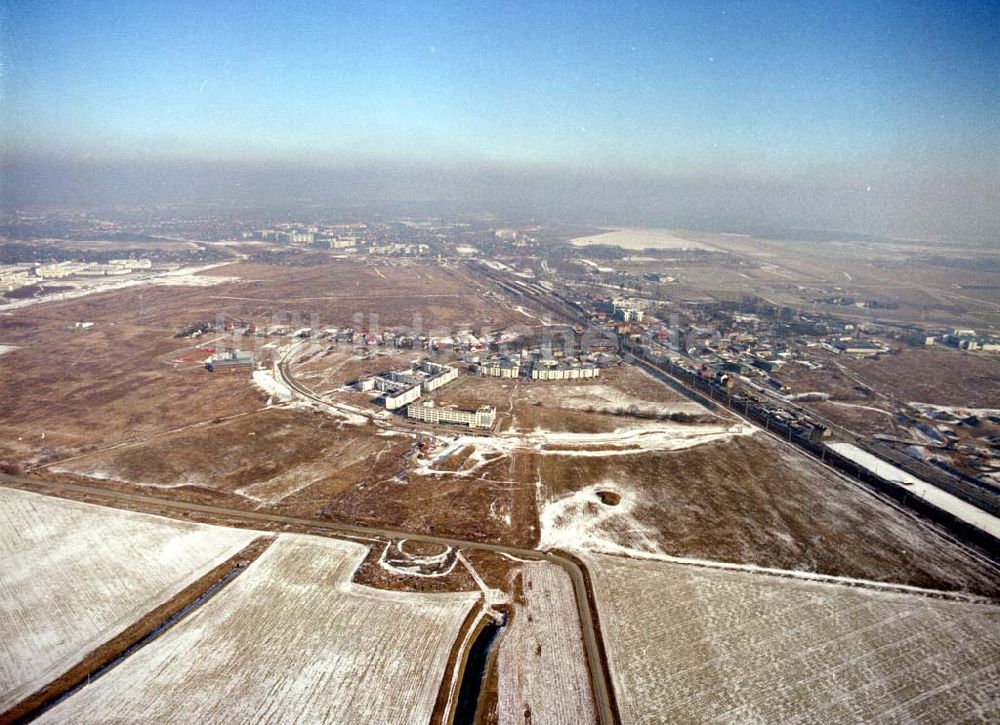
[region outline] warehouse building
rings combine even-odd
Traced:
[[[221,355],[212,356],[206,363],[205,367],[211,372],[218,370],[241,368],[248,368],[253,366],[254,360],[253,352],[249,351],[242,351],[233,349]]]

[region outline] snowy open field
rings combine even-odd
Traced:
[[[988,720],[1000,713],[1000,606],[933,599],[924,595],[883,591],[759,574],[587,553],[618,703],[625,722],[930,722]]]
[[[530,722],[575,725],[594,722],[596,718],[572,584],[567,574],[558,566],[545,562],[524,565],[522,577],[523,604],[519,598],[510,631],[503,638],[497,654],[497,663],[499,680],[498,713],[500,725],[524,725],[530,712]]]
[[[34,297],[11,301],[3,305],[2,310],[7,311],[21,309],[43,303],[70,300],[99,293],[122,290],[139,286],[184,286],[203,287],[239,281],[237,277],[216,276],[201,274],[210,270],[232,264],[231,262],[222,262],[194,267],[184,267],[161,273],[131,276],[127,279],[109,281],[103,278],[80,280],[59,280],[59,286],[70,286],[72,289],[38,297]]]
[[[0,711],[6,709],[79,662],[84,656],[257,538],[256,532],[201,525],[102,507],[0,487],[0,611],[4,612],[0,634]]]
[[[606,233],[573,239],[571,243],[576,246],[605,245],[612,245],[631,250],[654,249],[711,249],[707,245],[679,237],[668,230],[652,228],[623,228],[621,229],[609,229]]]
[[[248,570],[182,622],[43,716],[39,722],[223,722],[397,723],[429,721],[453,642],[478,593],[420,594],[376,590],[350,583],[352,573],[368,549],[353,542],[283,534]]]
[[[559,407],[577,410],[584,410],[602,413],[620,413],[632,410],[645,415],[661,415],[675,413],[683,413],[691,415],[701,415],[707,412],[705,408],[699,404],[688,400],[680,400],[668,403],[650,401],[607,385],[598,383],[585,385],[564,383],[553,393],[558,395],[558,403]]]

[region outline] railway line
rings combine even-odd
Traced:
[[[642,346],[623,345],[622,350],[626,361],[654,374],[657,379],[712,410],[724,407],[739,418],[761,427],[779,441],[806,454],[847,482],[854,484],[905,514],[920,521],[926,528],[960,546],[970,554],[996,568],[1000,562],[1000,542],[993,536],[937,507],[905,488],[866,470],[769,413],[751,407],[749,397],[728,396],[714,387],[710,381],[703,380],[667,361],[650,360]],[[600,331],[583,313],[557,294],[503,278],[495,271],[481,267],[475,269],[475,274],[498,286],[506,293],[514,293],[535,304],[558,313],[564,318],[588,331],[596,333]],[[923,474],[947,491],[989,512],[996,512],[996,497],[987,497],[984,492],[956,489],[953,482],[941,480],[940,472],[924,470]],[[875,453],[908,470],[910,463],[884,453],[887,446],[881,445]],[[833,429],[849,440],[860,442],[855,435],[835,425]],[[862,448],[872,447],[865,443]]]

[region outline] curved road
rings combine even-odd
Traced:
[[[610,683],[601,654],[602,644],[590,606],[584,573],[575,561],[555,553],[410,532],[380,527],[369,527],[234,509],[177,501],[139,494],[124,493],[86,485],[47,481],[28,477],[0,474],[0,485],[7,483],[19,488],[27,485],[57,492],[61,491],[85,494],[113,501],[121,501],[156,507],[160,509],[207,514],[215,517],[283,525],[288,524],[328,530],[335,533],[395,539],[403,538],[459,548],[477,549],[510,555],[526,559],[544,560],[562,567],[569,575],[573,585],[599,722],[603,725],[609,725],[620,722],[613,699]]]

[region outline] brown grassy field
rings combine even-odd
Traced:
[[[813,353],[816,362],[823,364],[823,369],[811,371],[800,365],[785,365],[776,376],[795,393],[815,391],[829,393],[833,400],[860,401],[871,398],[855,387],[862,383],[879,395],[904,403],[913,402],[984,408],[1000,408],[1000,356],[965,352],[943,347],[917,348],[905,347],[897,352],[874,359],[855,359],[850,356],[824,352]]]
[[[326,507],[348,488],[373,475],[392,476],[401,470],[412,440],[380,437],[372,426],[343,426],[327,415],[302,410],[270,409],[218,423],[156,437],[148,441],[101,451],[49,467],[54,471],[124,482],[143,489],[218,501],[225,500],[232,505],[312,516]]]
[[[893,395],[902,402],[915,402],[985,408],[1000,408],[1000,356],[966,353],[948,349],[932,348],[928,349],[905,349],[896,354],[883,357],[877,360],[845,360],[844,364],[862,379],[869,382],[877,391]]]
[[[985,567],[953,545],[929,533],[923,525],[837,477],[803,455],[759,433],[680,450],[604,458],[544,457],[539,464],[544,497],[550,501],[599,484],[622,494],[623,503],[610,508],[596,498],[573,509],[561,526],[574,528],[598,521],[592,533],[610,547],[655,548],[674,556],[727,561],[940,588],[965,590],[997,596],[1000,592],[994,570]]]
[[[92,447],[100,448],[133,440],[142,440],[167,431],[220,417],[245,413],[260,407],[257,391],[248,383],[249,374],[211,375],[196,364],[175,364],[170,362],[176,355],[192,349],[190,344],[172,338],[172,331],[126,324],[99,323],[89,330],[65,330],[52,309],[44,309],[40,320],[31,310],[17,316],[16,322],[27,316],[31,329],[9,323],[9,318],[1,317],[5,339],[16,338],[23,347],[0,358],[0,373],[3,377],[4,394],[0,398],[0,460],[18,464],[73,455]]]
[[[763,436],[715,440],[734,421],[715,417],[630,366],[605,369],[597,381],[504,381],[466,375],[433,395],[439,402],[463,406],[496,405],[503,419],[500,434],[484,448],[486,459],[463,444],[432,466],[418,451],[421,441],[430,441],[436,451],[460,434],[414,428],[389,435],[370,422],[354,425],[301,404],[264,408],[266,397],[253,386],[248,373],[209,374],[199,366],[197,348],[215,344],[211,334],[195,341],[174,338],[176,331],[219,310],[247,321],[289,307],[304,314],[312,308],[350,324],[353,304],[363,302],[382,315],[381,324],[413,322],[411,312],[422,311],[426,321],[470,320],[486,310],[498,324],[515,316],[464,292],[460,280],[434,265],[373,267],[361,262],[333,261],[310,268],[231,264],[212,273],[240,277],[242,281],[201,288],[136,288],[41,306],[0,316],[0,342],[23,346],[0,357],[5,393],[0,402],[0,459],[9,469],[45,463],[40,475],[88,479],[98,485],[190,500],[532,547],[541,540],[540,504],[605,482],[620,489],[629,512],[616,529],[628,546],[628,526],[635,525],[649,545],[669,553],[971,590],[993,591],[983,571],[957,550],[925,533],[918,525]],[[366,394],[335,392],[362,373],[399,366],[396,358],[320,349],[292,366],[310,388],[375,413],[378,409]],[[696,417],[694,425],[649,419],[678,414]],[[632,440],[612,434],[615,430],[649,431]],[[79,319],[96,323],[88,330],[66,329]],[[655,439],[653,451],[627,453]],[[687,436],[705,430],[710,444]]]
[[[174,334],[195,321],[215,322],[217,315],[266,324],[276,315],[286,323],[296,315],[301,324],[350,325],[360,312],[366,325],[378,314],[379,325],[412,325],[416,314],[422,315],[424,329],[462,323],[470,326],[531,321],[513,311],[489,305],[463,291],[462,280],[433,265],[378,270],[359,262],[337,260],[316,267],[292,268],[248,264],[230,265],[212,270],[210,274],[239,277],[241,281],[208,287],[137,287],[0,314],[0,342],[23,347],[0,358],[4,392],[0,402],[0,460],[17,463],[71,454],[87,446],[101,446],[170,430],[193,422],[250,411],[258,406],[257,393],[237,375],[209,376],[196,364],[174,364],[174,358],[214,344],[210,334],[195,342],[175,339]],[[76,321],[95,322],[88,330],[69,330]]]

